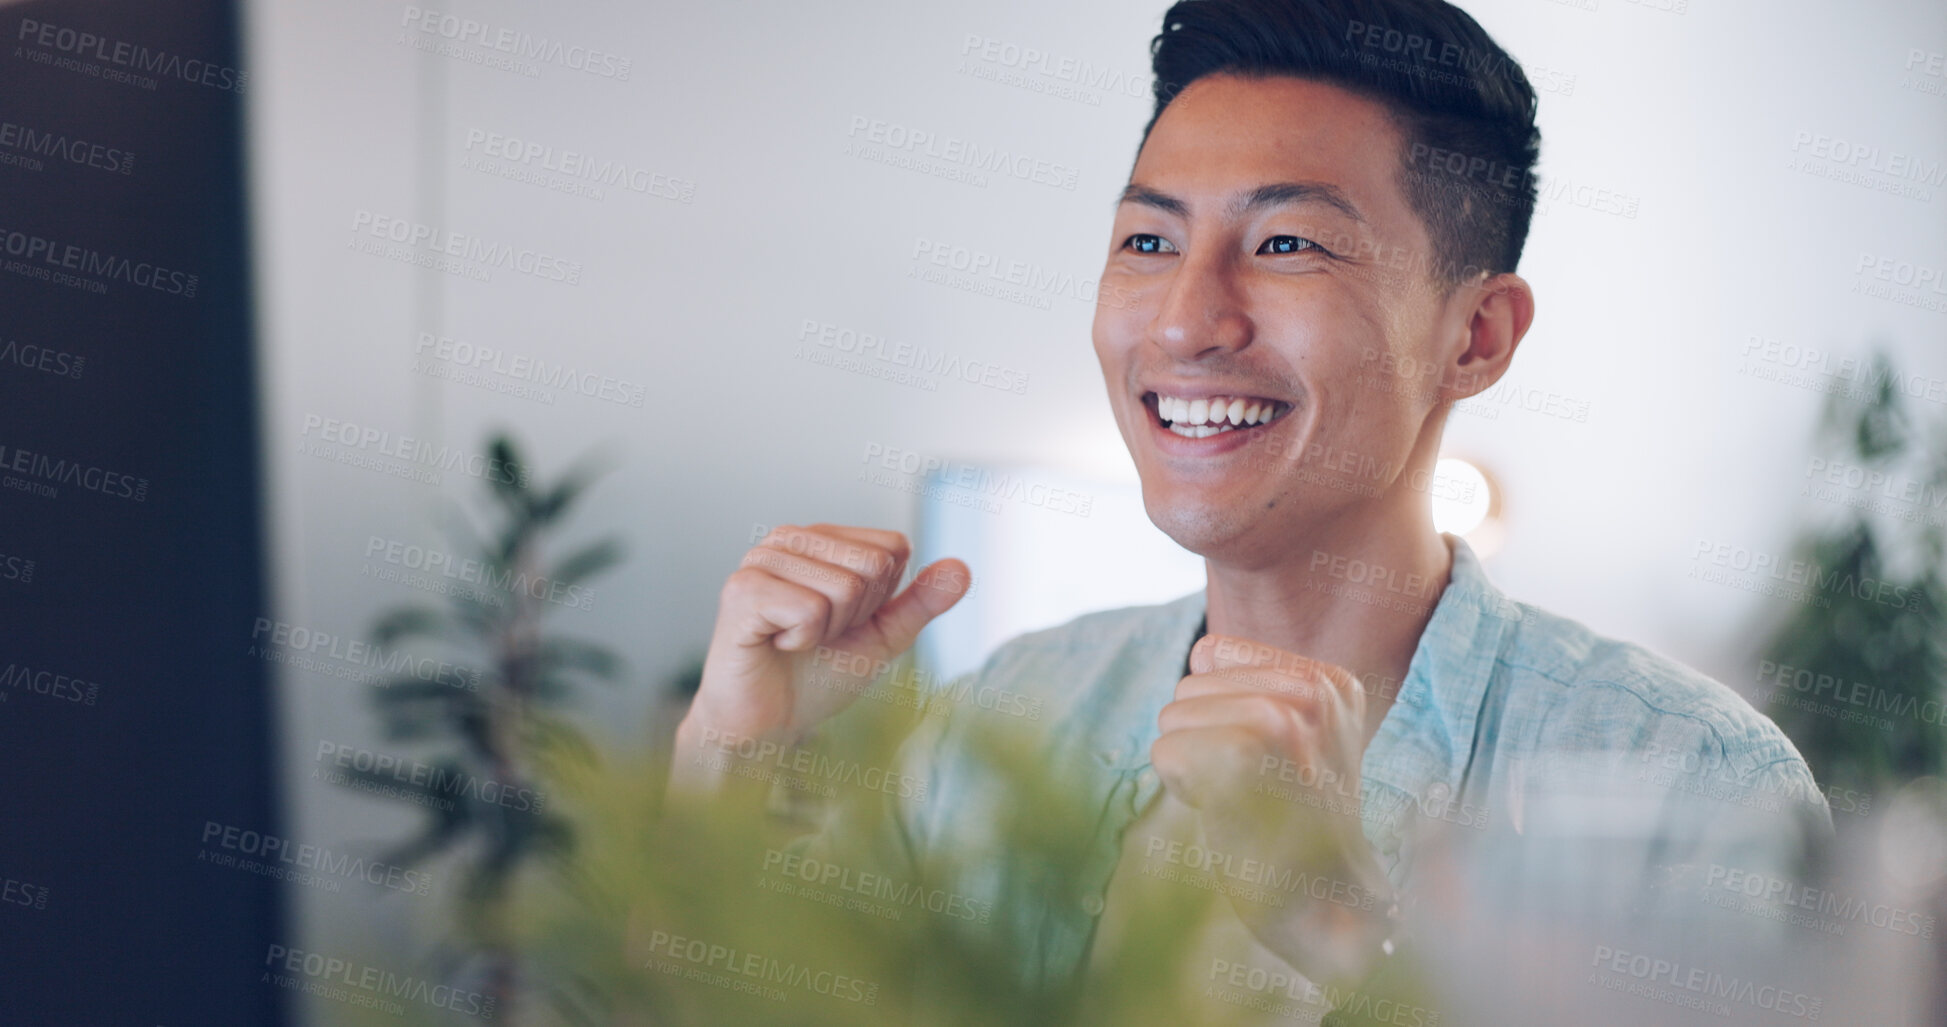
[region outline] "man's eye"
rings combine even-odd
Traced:
[[[1312,251],[1323,251],[1319,245],[1307,239],[1288,235],[1280,235],[1268,238],[1259,248],[1258,254],[1291,254]]]
[[[1131,252],[1145,254],[1159,254],[1176,252],[1174,246],[1160,236],[1149,234],[1139,233],[1131,236],[1124,242],[1123,247]]]

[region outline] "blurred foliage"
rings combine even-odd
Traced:
[[[1778,668],[1760,682],[1771,691],[1767,712],[1795,742],[1822,784],[1870,795],[1920,776],[1947,774],[1947,727],[1941,716],[1947,693],[1947,475],[1947,416],[1931,421],[1916,413],[1896,383],[1905,379],[1878,353],[1859,378],[1873,389],[1864,401],[1828,394],[1814,454],[1846,470],[1837,483],[1809,471],[1805,493],[1843,512],[1806,532],[1793,555],[1815,569],[1817,580],[1839,584],[1810,590],[1830,604],[1801,604],[1764,650],[1763,658]],[[1850,484],[1855,468],[1861,484]]]
[[[781,860],[794,840],[822,822],[869,835],[886,813],[885,796],[840,785],[838,797],[822,802],[783,801],[796,787],[775,788],[770,806],[662,804],[667,768],[662,762],[590,764],[562,783],[565,806],[578,824],[578,848],[544,884],[522,892],[523,947],[553,1022],[569,1025],[861,1025],[958,1024],[1020,1027],[1027,1025],[1223,1023],[1193,1009],[1181,978],[1198,925],[1221,897],[1198,886],[1162,888],[1147,908],[1131,911],[1126,941],[1096,967],[1085,1004],[1071,986],[1041,986],[1022,977],[1016,917],[1032,917],[1037,910],[991,907],[992,923],[978,923],[966,905],[929,909],[926,895],[950,889],[957,871],[977,867],[998,873],[1002,892],[1018,894],[1027,874],[1037,895],[1080,894],[1084,856],[1075,842],[1101,816],[1100,800],[1050,774],[1018,732],[969,729],[961,737],[1004,802],[954,810],[953,816],[992,817],[994,833],[980,852],[932,853],[917,882],[887,882],[905,901],[788,872]],[[869,766],[899,766],[898,745],[921,716],[892,715],[865,699],[830,723],[818,746]],[[854,875],[880,868],[813,849],[812,857]],[[671,954],[683,942],[711,947],[701,960]]]
[[[569,820],[552,808],[555,776],[590,767],[597,757],[589,741],[562,714],[583,682],[616,683],[622,672],[621,659],[602,645],[560,634],[547,625],[551,612],[578,602],[588,580],[622,562],[622,548],[612,537],[584,545],[549,563],[543,545],[600,473],[584,463],[545,487],[530,480],[528,464],[509,437],[497,435],[488,442],[488,497],[479,507],[454,509],[446,531],[452,553],[477,564],[446,568],[447,604],[399,606],[381,615],[371,633],[381,652],[411,654],[451,664],[454,670],[436,675],[406,673],[374,684],[369,693],[387,741],[436,748],[419,762],[431,771],[404,777],[382,769],[352,770],[350,785],[411,803],[429,814],[423,830],[382,858],[406,868],[448,853],[458,853],[463,881],[456,911],[460,937],[442,956],[440,974],[449,979],[471,970],[504,1012],[518,987],[518,961],[506,914],[511,885],[519,869],[540,854],[567,852],[573,839]]]

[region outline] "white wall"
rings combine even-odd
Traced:
[[[251,4],[252,144],[277,619],[358,638],[381,608],[426,595],[364,576],[370,537],[432,544],[442,501],[478,496],[479,482],[450,473],[435,487],[299,453],[309,415],[470,447],[495,425],[514,428],[547,470],[601,444],[620,462],[571,524],[576,538],[619,532],[633,559],[560,622],[626,653],[634,687],[591,697],[583,720],[614,743],[641,738],[655,687],[702,646],[720,581],[759,525],[823,520],[912,528],[911,496],[857,479],[868,451],[1046,466],[1109,480],[1130,474],[1087,341],[1092,292],[1112,208],[1147,113],[1145,55],[1164,3],[680,4],[452,2],[439,8],[493,26],[605,51],[631,62],[626,82],[543,63],[533,75],[412,49],[398,2]],[[1599,0],[1596,11],[1547,0],[1482,0],[1465,6],[1541,80],[1545,188],[1569,187],[1537,219],[1522,270],[1537,287],[1541,313],[1510,378],[1518,402],[1452,418],[1449,448],[1487,464],[1506,486],[1511,533],[1490,568],[1506,590],[1733,679],[1778,602],[1683,578],[1699,539],[1780,552],[1791,538],[1818,393],[1753,377],[1743,351],[1752,336],[1851,356],[1884,339],[1911,372],[1947,379],[1947,315],[1853,292],[1861,254],[1947,268],[1947,186],[1920,201],[1792,170],[1800,131],[1947,163],[1947,79],[1906,70],[1910,50],[1947,51],[1947,8],[1931,3],[1691,0],[1680,13],[1628,0]],[[281,681],[294,833],[313,841],[398,837],[414,817],[309,780],[319,739],[377,744],[361,688],[288,670]],[[642,408],[566,394],[547,404],[413,373],[420,331],[577,367],[647,391]],[[353,250],[360,210],[580,262],[573,286],[502,268],[480,283]],[[848,155],[857,118],[1003,148],[1074,171],[1073,189],[992,175],[985,184],[949,180]],[[1022,394],[944,378],[932,391],[813,364],[797,356],[805,322],[835,326],[1028,375]],[[501,133],[675,179],[687,202],[610,186],[599,200],[481,173],[469,132]],[[961,246],[1070,280],[1015,302],[909,278],[919,245]],[[1061,83],[968,53],[970,36],[1031,48],[1111,76],[1077,98],[991,80],[997,72],[1041,88]],[[301,892],[306,932],[374,944],[369,910],[347,898]],[[1549,395],[1588,412],[1584,422],[1520,410],[1519,399]],[[1634,218],[1596,209],[1630,201]]]

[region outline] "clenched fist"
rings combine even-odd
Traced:
[[[911,552],[906,538],[898,532],[817,523],[808,527],[780,526],[746,554],[721,591],[717,618],[697,697],[677,733],[679,746],[687,747],[704,738],[787,743],[849,705],[892,660],[909,650],[923,627],[956,604],[972,584],[964,562],[945,558],[922,570],[903,591],[897,591]],[[690,774],[684,785],[708,786]]]
[[[1360,766],[1366,744],[1364,695],[1354,677],[1343,668],[1238,638],[1206,634],[1190,651],[1190,670],[1159,717],[1160,735],[1151,748],[1152,764],[1171,797],[1196,810],[1199,827],[1209,849],[1342,884],[1342,894],[1384,895],[1385,901],[1366,909],[1298,892],[1292,905],[1274,906],[1233,897],[1233,909],[1259,941],[1317,982],[1360,979],[1387,935],[1391,888],[1363,833],[1359,804]]]

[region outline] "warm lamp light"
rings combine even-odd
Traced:
[[[1455,457],[1442,457],[1436,463],[1429,491],[1432,501],[1432,515],[1436,530],[1461,536],[1483,557],[1498,547],[1504,531],[1502,520],[1502,495],[1497,482],[1481,467],[1470,461]]]

